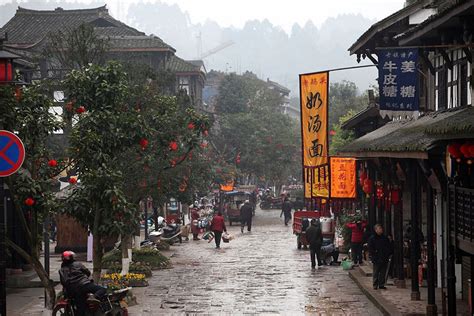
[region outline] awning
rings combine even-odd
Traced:
[[[362,158],[377,157],[406,158],[423,159],[428,159],[428,152],[436,146],[438,142],[460,139],[474,139],[474,107],[469,106],[428,113],[415,119],[392,121],[380,128],[355,140],[339,150],[338,155],[341,156]]]

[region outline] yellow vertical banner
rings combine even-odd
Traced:
[[[330,168],[331,194],[331,198],[356,198],[356,158],[331,157],[330,162],[331,170]]]
[[[330,176],[329,172],[328,129],[328,92],[329,72],[319,72],[321,73],[304,74],[300,75],[301,126],[303,171],[303,175],[305,186],[305,198],[329,198],[329,193],[330,189],[329,180]]]

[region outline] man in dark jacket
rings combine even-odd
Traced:
[[[318,266],[322,266],[321,253],[321,248],[323,240],[321,227],[319,220],[313,219],[311,221],[311,225],[306,231],[306,238],[310,246],[311,266],[314,270],[316,266],[316,260],[315,256],[317,256]]]
[[[369,255],[373,263],[373,285],[374,289],[386,289],[385,285],[386,271],[390,257],[393,252],[393,247],[389,240],[383,233],[383,228],[381,224],[376,224],[374,228],[375,234],[371,236],[368,242]]]
[[[249,233],[251,231],[252,219],[253,208],[248,199],[245,202],[240,209],[241,232],[243,233],[244,231],[244,227],[247,223],[247,229]]]
[[[106,293],[106,289],[93,283],[93,281],[90,277],[91,273],[82,263],[75,261],[75,254],[71,251],[64,251],[62,255],[62,263],[59,271],[61,283],[65,289],[68,295],[74,298],[79,315],[84,315],[87,310],[87,294],[89,293],[94,294],[95,300],[100,300]]]
[[[286,227],[291,219],[292,204],[289,200],[288,197],[286,197],[282,205],[282,211],[280,215],[281,218],[284,213],[285,221],[285,225]]]

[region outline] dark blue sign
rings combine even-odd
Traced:
[[[380,49],[378,53],[379,85],[379,104],[381,110],[402,111],[419,111],[418,76],[418,51],[415,49]]]

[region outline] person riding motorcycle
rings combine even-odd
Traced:
[[[106,295],[106,288],[96,285],[90,277],[91,273],[82,263],[75,261],[75,253],[71,251],[64,251],[62,254],[62,263],[59,271],[60,281],[63,286],[67,296],[73,298],[79,315],[84,315],[87,310],[87,301],[99,301]],[[95,295],[91,298],[87,297],[89,293]]]

